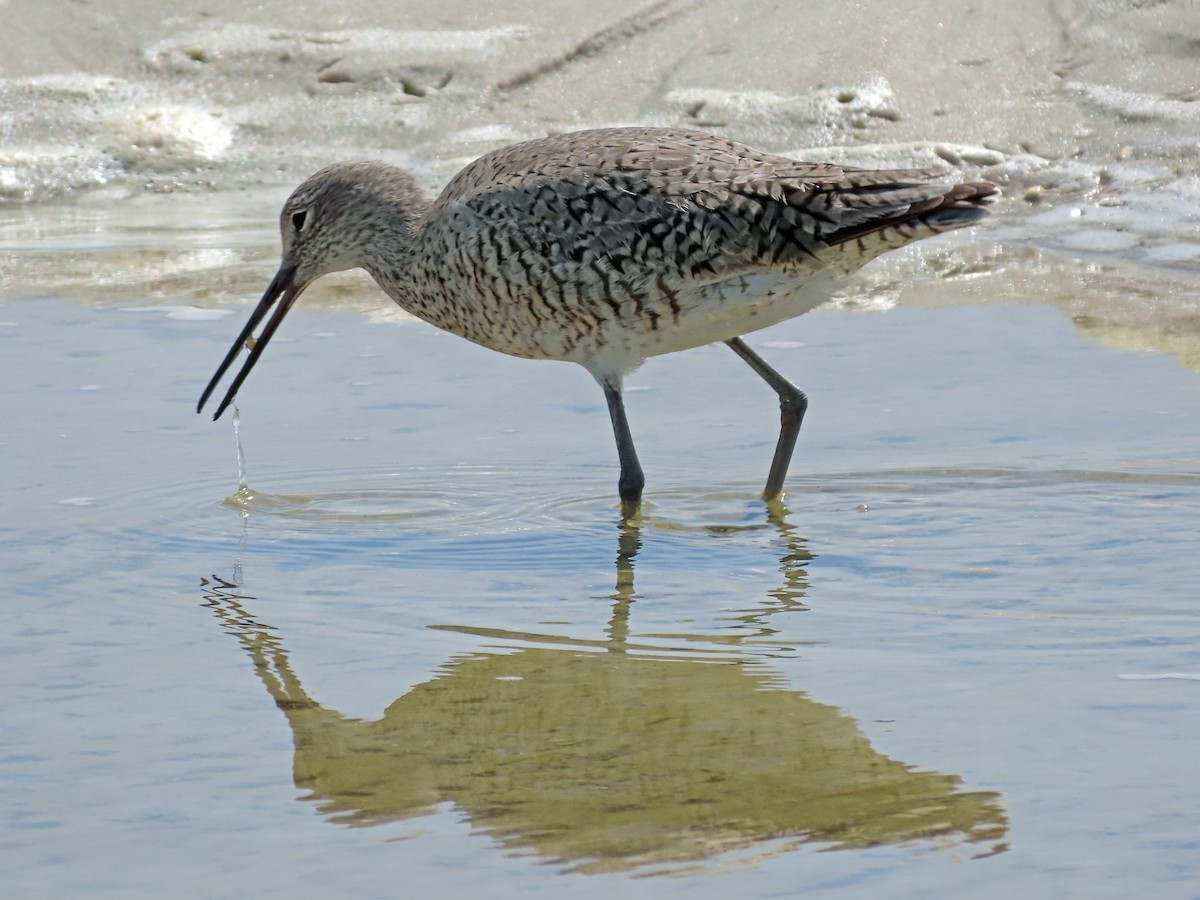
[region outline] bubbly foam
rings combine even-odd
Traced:
[[[220,159],[233,143],[234,129],[205,111],[188,106],[163,106],[158,107],[126,109],[109,116],[106,122],[110,151],[128,167],[162,170],[185,168]]]

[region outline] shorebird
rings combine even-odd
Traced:
[[[424,197],[411,173],[380,162],[344,162],[319,170],[290,194],[281,211],[282,261],[277,273],[198,401],[198,413],[244,346],[249,355],[214,414],[214,421],[227,408],[296,299],[318,276],[362,267],[399,306],[430,324],[514,357],[578,362],[592,374],[605,394],[618,450],[620,500],[627,511],[640,504],[644,483],[622,396],[623,379],[649,357],[723,341],[777,392],[782,423],[763,495],[768,502],[779,499],[807,404],[807,396],[746,345],[741,335],[793,318],[821,304],[864,264],[884,252],[982,219],[998,190],[990,183],[939,184],[936,169],[869,170],[797,161],[703,132],[668,128],[613,128],[574,132],[520,143],[485,154],[461,170],[432,202]],[[278,306],[256,340],[252,333],[278,301]]]

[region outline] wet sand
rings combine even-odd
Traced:
[[[364,156],[417,164],[428,186],[437,187],[463,161],[503,142],[586,126],[641,123],[703,127],[776,150],[850,161],[933,159],[1003,184],[1024,238],[1043,244],[1193,268],[1200,252],[1195,240],[1200,191],[1197,149],[1200,11],[1188,3],[1022,1],[1006,4],[808,2],[789,17],[771,2],[616,2],[604,6],[567,0],[545,5],[441,3],[435,11],[416,3],[209,3],[199,7],[109,1],[73,6],[67,26],[35,0],[6,0],[6,52],[0,59],[0,196],[19,203],[94,188],[128,192],[292,183],[332,159]],[[1080,204],[1075,216],[1036,214],[1059,204]]]

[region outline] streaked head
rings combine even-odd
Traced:
[[[403,244],[425,204],[410,174],[380,162],[337,163],[317,172],[298,187],[285,202],[280,215],[282,258],[280,268],[196,405],[199,413],[218,383],[245,345],[251,352],[214,414],[214,420],[227,408],[292,305],[308,285],[324,274],[364,266],[372,253],[379,252],[381,243]],[[257,339],[252,338],[255,329],[278,301],[278,306]]]

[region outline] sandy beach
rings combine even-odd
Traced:
[[[7,0],[0,6],[6,27],[0,64],[0,200],[34,202],[99,187],[144,190],[293,182],[318,165],[344,157],[382,157],[416,166],[433,189],[464,160],[505,142],[581,127],[634,123],[697,126],[776,150],[835,160],[933,159],[1004,184],[1013,216],[1072,201],[1120,208],[1095,229],[1056,220],[1023,223],[1036,240],[1167,264],[1194,263],[1200,119],[1200,10],[1195,4],[1032,0],[1003,4],[887,2],[804,2],[662,0],[597,4],[566,0],[545,4],[444,2],[439,4],[305,2],[161,4],[107,0],[71,6],[67,22],[36,0]]]

